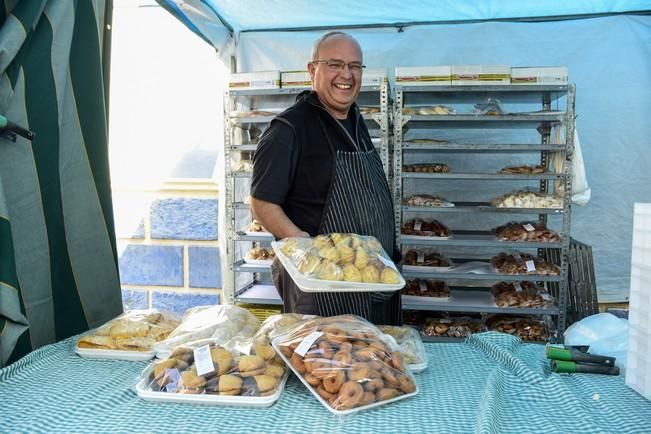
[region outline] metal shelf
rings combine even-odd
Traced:
[[[418,172],[403,172],[403,178],[434,179],[459,179],[482,180],[557,180],[562,179],[566,176],[563,174],[552,173],[530,174],[516,174],[494,173],[456,173],[452,172],[444,173]]]
[[[234,209],[249,209],[250,207],[250,205],[242,202],[234,202],[233,201],[232,206]]]
[[[244,171],[236,171],[231,173],[231,175],[235,178],[251,178],[252,176],[252,172]]]
[[[410,86],[400,86],[401,90],[406,93],[413,92],[438,93],[482,93],[509,92],[532,93],[563,92],[568,92],[568,85],[473,85],[427,86]]]
[[[496,305],[491,294],[486,290],[481,291],[467,290],[451,290],[449,300],[441,300],[440,298],[409,296],[402,295],[402,303],[403,309],[412,310],[435,311],[464,312],[498,313],[526,315],[558,315],[559,312],[557,307],[551,308],[534,308],[500,307]]]
[[[234,97],[241,96],[262,96],[285,95],[295,95],[307,90],[311,89],[307,87],[302,88],[287,88],[265,89],[230,89],[226,94]],[[381,86],[362,86],[359,92],[377,92],[381,90]]]
[[[456,272],[452,271],[442,272],[420,271],[404,271],[403,269],[402,274],[405,277],[426,279],[449,280],[495,281],[524,281],[547,282],[559,282],[563,280],[563,276],[519,275],[507,275],[494,273],[480,274],[475,274],[467,272]]]
[[[410,122],[537,122],[561,122],[568,116],[564,113],[540,113],[538,114],[518,114],[496,115],[457,114],[452,115],[407,115],[403,114],[402,118]]]
[[[257,144],[244,144],[240,145],[232,145],[228,147],[228,150],[233,151],[255,151],[257,148]]]
[[[274,237],[271,235],[248,235],[242,232],[236,232],[234,239],[236,241],[240,241],[263,242],[269,242],[274,241]]]
[[[498,208],[493,206],[486,202],[455,202],[455,207],[437,207],[415,206],[409,206],[403,205],[401,209],[404,212],[452,212],[475,213],[479,212],[502,213],[527,214],[562,214],[566,211],[562,208]]]
[[[564,151],[566,148],[566,144],[485,144],[445,143],[416,143],[404,142],[402,146],[403,151],[470,151],[475,152],[479,151],[488,152],[529,152],[552,151]]]
[[[241,117],[229,116],[228,121],[234,125],[251,124],[264,123],[268,123],[272,121],[275,116],[268,115],[264,116],[253,116]]]
[[[255,304],[278,305],[284,305],[274,285],[255,284],[251,284],[236,291],[235,300],[246,303]]]
[[[501,241],[496,238],[495,235],[489,232],[477,231],[452,231],[450,239],[438,239],[434,237],[417,239],[406,238],[407,236],[400,234],[400,244],[419,245],[461,246],[513,248],[562,248],[562,242],[535,242],[513,241]]]
[[[246,273],[256,273],[258,272],[267,273],[271,271],[270,265],[266,266],[262,265],[256,265],[247,263],[242,260],[239,260],[233,263],[233,271],[237,272]]]

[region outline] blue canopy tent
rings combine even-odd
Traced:
[[[568,65],[571,81],[577,85],[577,123],[592,199],[585,207],[573,207],[572,236],[593,247],[600,301],[622,301],[628,299],[634,202],[651,202],[651,158],[646,145],[651,134],[651,38],[651,1],[586,1],[568,2],[549,0],[533,2],[484,0],[464,1],[427,1],[393,2],[385,0],[363,0],[342,8],[325,1],[156,0],[190,29],[216,48],[223,61],[239,72],[275,69],[285,70],[304,69],[314,40],[327,29],[345,29],[359,39],[364,51],[364,61],[370,67],[388,68],[391,73],[395,66],[466,64],[504,64],[513,66]]]

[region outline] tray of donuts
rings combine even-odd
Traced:
[[[411,372],[405,364],[404,358],[395,340],[387,337],[375,326],[361,318],[349,315],[324,318],[318,318],[304,323],[284,335],[274,338],[272,344],[274,348],[306,387],[328,410],[337,415],[345,415],[387,404],[418,394],[418,387]]]
[[[394,263],[385,252],[380,242],[375,237],[346,233],[329,233],[310,238],[287,238],[271,243],[276,255],[295,283],[304,292],[348,292],[391,291],[400,290],[405,284],[405,280],[398,271]]]
[[[284,364],[270,345],[248,343],[247,345],[229,345],[230,341],[222,345],[217,345],[212,339],[205,339],[178,346],[168,358],[154,362],[144,370],[135,388],[137,395],[144,400],[162,402],[255,407],[268,407],[278,400],[282,392],[289,373]]]

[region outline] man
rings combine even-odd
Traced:
[[[311,61],[307,64],[314,90],[301,93],[294,105],[276,117],[260,139],[254,158],[251,205],[255,218],[277,238],[314,236],[322,233],[345,232],[376,236],[390,255],[394,253],[395,242],[393,204],[381,161],[355,102],[360,92],[363,65],[360,44],[351,36],[342,32],[329,32],[315,42]],[[359,315],[375,323],[397,324],[401,322],[400,293],[307,293],[300,291],[276,258],[272,266],[272,278],[284,302],[284,311],[330,316],[347,313]]]

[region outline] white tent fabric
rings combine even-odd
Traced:
[[[281,70],[304,69],[314,41],[324,30],[256,32],[256,28],[277,28],[414,21],[471,20],[465,23],[408,26],[400,29],[388,27],[348,29],[360,42],[364,51],[364,63],[369,67],[387,67],[392,74],[394,66],[465,64],[503,64],[515,66],[568,65],[571,80],[577,87],[577,128],[581,136],[582,152],[593,197],[587,207],[573,207],[572,237],[593,247],[600,301],[621,301],[627,299],[629,290],[633,203],[651,201],[651,156],[647,145],[651,132],[651,36],[651,16],[622,14],[584,19],[541,21],[473,21],[494,18],[596,14],[651,10],[651,1],[590,1],[568,2],[555,1],[523,2],[511,1],[437,2],[435,9],[426,1],[400,2],[400,7],[388,1],[355,1],[355,8],[337,8],[326,2],[247,1],[188,1],[179,8],[188,13],[193,3],[209,6],[235,33],[234,53],[238,71]]]

